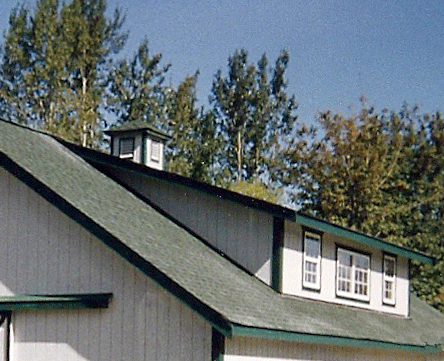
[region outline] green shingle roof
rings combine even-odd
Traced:
[[[167,140],[171,138],[168,134],[159,130],[155,127],[148,123],[142,120],[136,120],[132,121],[128,121],[118,125],[113,126],[109,130],[105,131],[105,134],[110,135],[121,133],[128,133],[138,131],[142,131],[147,133],[158,137],[164,140]]]
[[[248,274],[218,254],[192,235],[92,166],[53,137],[0,120],[0,164],[94,234],[141,270],[199,313],[221,332],[228,336],[236,334],[304,341],[386,348],[427,351],[429,346],[439,344],[444,336],[444,316],[412,295],[410,318],[393,317],[377,313],[281,296],[256,278]]]

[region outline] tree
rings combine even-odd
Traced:
[[[215,125],[213,116],[211,112],[204,112],[203,108],[199,109],[196,108],[196,84],[198,73],[193,76],[187,77],[179,86],[176,92],[171,94],[168,111],[168,128],[172,138],[172,144],[167,151],[168,167],[169,171],[197,180],[215,184],[213,167],[215,155],[220,145],[219,141],[215,136]]]
[[[171,64],[161,65],[162,54],[155,54],[151,57],[149,53],[148,43],[146,39],[140,45],[136,54],[131,61],[125,59],[120,61],[110,72],[109,83],[109,88],[110,98],[107,109],[115,115],[119,122],[125,122],[137,120],[144,120],[153,125],[164,126],[166,121],[165,111],[167,94],[172,92],[172,88],[163,86],[166,74]]]
[[[127,35],[120,32],[123,20],[118,9],[111,20],[105,19],[105,0],[73,0],[68,4],[61,4],[56,0],[39,0],[35,11],[32,15],[24,6],[16,8],[10,15],[10,26],[5,37],[0,70],[0,96],[3,107],[2,111],[10,120],[42,128],[52,133],[88,146],[96,146],[99,139],[102,103],[107,66],[111,56],[119,51],[124,45]]]
[[[298,185],[295,198],[302,210],[339,225],[349,227],[437,257],[437,265],[412,264],[412,289],[422,298],[444,311],[444,283],[442,279],[444,268],[444,231],[440,225],[444,211],[444,122],[440,114],[422,116],[405,106],[399,114],[394,112],[378,114],[371,108],[364,107],[358,115],[348,118],[327,112],[321,114],[318,121],[325,136],[310,138],[304,136],[311,135],[308,131],[291,151],[291,169],[288,173],[288,180]]]
[[[264,54],[257,65],[248,64],[248,54],[246,50],[236,51],[228,61],[228,76],[224,78],[220,69],[216,74],[213,83],[211,101],[216,122],[217,135],[222,139],[223,144],[218,155],[218,161],[224,181],[228,183],[234,180],[239,181],[247,181],[253,178],[261,179],[262,176],[267,175],[280,153],[282,138],[291,134],[296,118],[292,113],[296,108],[294,97],[288,98],[286,91],[286,83],[284,75],[287,67],[289,58],[288,53],[284,51],[279,55],[274,68],[267,70],[268,60]],[[272,75],[272,79],[268,80],[269,71]]]

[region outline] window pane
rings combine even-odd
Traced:
[[[318,257],[320,252],[319,248],[319,243],[320,243],[318,239],[311,238],[310,236],[306,236],[305,243],[305,251],[306,255],[313,258],[317,258]]]

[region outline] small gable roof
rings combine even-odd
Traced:
[[[139,131],[150,135],[154,136],[163,140],[168,140],[172,138],[166,133],[161,131],[152,125],[142,120],[135,120],[133,121],[127,121],[121,124],[115,125],[109,129],[105,131],[105,134],[112,136],[118,134],[127,134],[137,132]]]
[[[412,296],[410,318],[390,317],[380,314],[309,301],[284,297],[279,294],[253,276],[240,269],[192,235],[108,177],[83,159],[54,137],[0,120],[0,165],[6,169],[88,230],[140,270],[201,315],[214,327],[227,337],[238,335],[350,346],[397,349],[406,351],[431,352],[440,350],[440,341],[444,334],[443,326],[444,315]]]

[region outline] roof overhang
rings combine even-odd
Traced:
[[[434,257],[431,257],[418,252],[413,251],[406,248],[389,243],[374,237],[369,236],[362,233],[338,226],[332,224],[301,213],[296,213],[295,222],[301,225],[320,231],[332,234],[339,237],[346,238],[351,240],[383,251],[389,253],[428,264],[434,264],[435,260]]]
[[[92,293],[90,294],[76,294],[54,295],[24,295],[4,296],[0,296],[0,311],[24,311],[33,310],[62,309],[107,308],[112,298],[112,293]]]
[[[441,344],[433,345],[415,345],[394,343],[375,340],[349,338],[340,336],[300,333],[280,330],[257,328],[233,324],[231,330],[231,337],[236,336],[259,338],[263,339],[296,342],[300,343],[319,344],[330,346],[336,346],[378,349],[402,352],[429,354],[437,353],[443,350]]]

